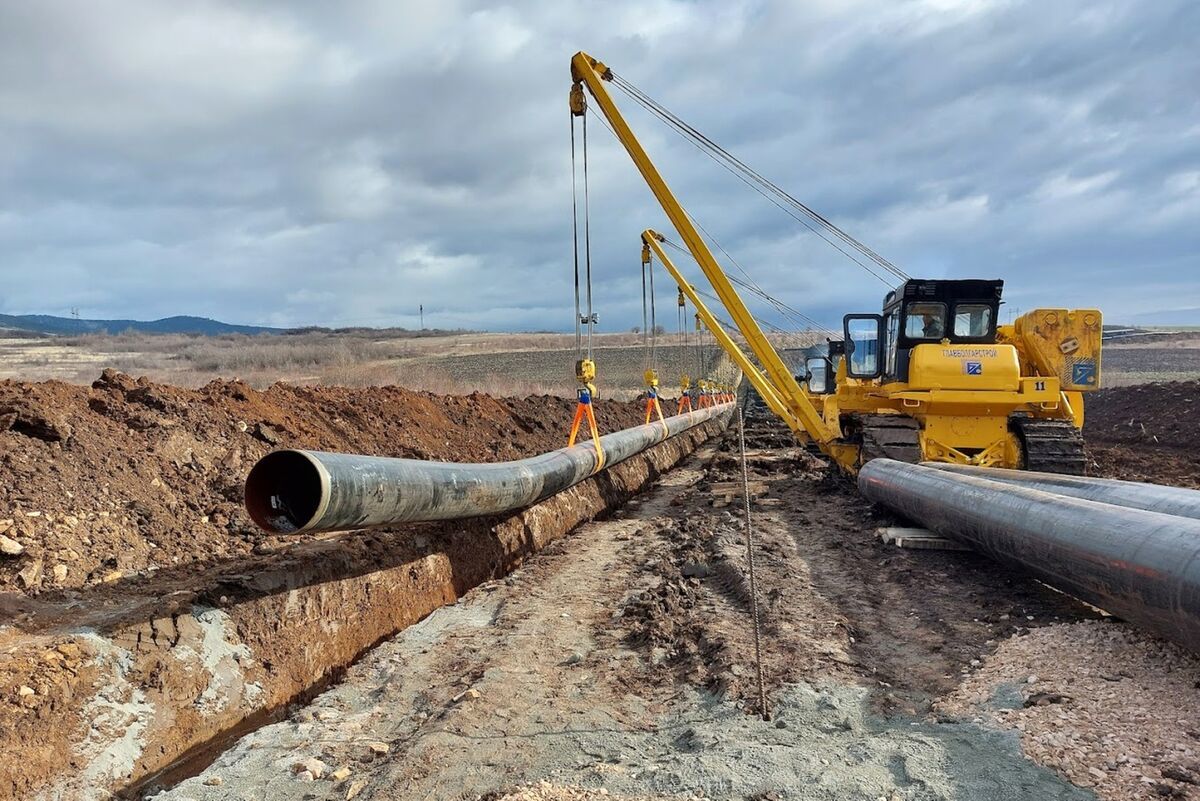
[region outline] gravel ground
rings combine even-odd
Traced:
[[[344,681],[292,718],[249,734],[202,773],[155,798],[159,801],[216,801],[233,797],[265,801],[422,798],[432,801],[503,797],[508,792],[555,792],[539,782],[591,796],[751,799],[809,799],[816,801],[982,801],[1090,799],[1095,796],[1022,757],[1016,735],[961,721],[939,722],[902,714],[879,715],[874,696],[885,688],[880,673],[860,661],[890,649],[859,650],[863,638],[900,641],[917,632],[915,648],[934,664],[936,622],[870,629],[872,618],[842,618],[810,574],[830,569],[826,554],[803,555],[781,505],[765,505],[758,516],[762,557],[758,565],[771,653],[768,682],[773,717],[766,721],[746,710],[751,669],[745,589],[731,559],[739,548],[734,518],[713,503],[707,481],[727,475],[723,466],[703,467],[701,456],[665,475],[659,488],[613,520],[587,524],[503,581],[484,585],[381,645],[349,671]],[[795,468],[807,458],[794,453],[786,463],[762,457],[791,491],[828,495],[823,474]],[[840,542],[846,533],[827,520],[808,524]],[[912,599],[925,595],[922,585],[912,583]],[[857,570],[859,586],[874,580]]]
[[[755,716],[742,528],[716,489],[736,478],[736,462],[726,450],[669,473],[661,487],[611,520],[589,524],[504,581],[482,587],[383,644],[350,670],[345,681],[289,720],[257,730],[203,772],[162,796],[171,801],[330,799],[679,798],[943,801],[1200,798],[1200,658],[1139,632],[972,552],[903,552],[885,547],[870,533],[885,519],[779,432],[752,429],[751,479],[764,485],[755,512],[771,721]],[[1141,441],[1105,445],[1145,457],[1149,478],[1170,479],[1177,465]],[[1104,422],[1104,403],[1127,399],[1120,391],[1100,400],[1094,420]]]
[[[597,790],[577,787],[557,786],[544,781],[532,786],[524,787],[501,797],[498,801],[666,801],[667,796],[613,796],[603,789]],[[687,801],[695,796],[677,797]]]
[[[1200,797],[1200,675],[1200,657],[1118,622],[1099,620],[1044,627],[1003,641],[951,695],[934,706],[943,714],[968,717],[1020,733],[1022,748],[1030,758],[1063,774],[1076,784],[1095,788],[1102,800],[1125,801],[1136,799]]]

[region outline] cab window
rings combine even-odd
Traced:
[[[906,310],[905,337],[912,339],[927,339],[940,340],[946,336],[946,308],[945,304],[938,302],[909,303]]]
[[[828,384],[828,363],[823,357],[814,357],[806,360],[807,384],[810,393],[817,394],[824,394],[830,391]]]
[[[976,338],[989,336],[992,320],[992,310],[990,306],[985,304],[958,304],[955,309],[954,335],[960,337]]]
[[[877,315],[848,315],[845,319],[844,323],[848,354],[848,376],[856,378],[872,378],[878,376],[881,355],[879,351],[880,319]]]
[[[897,339],[900,315],[898,311],[893,311],[887,315],[885,326],[885,341],[886,375],[891,376],[896,376],[897,348]]]

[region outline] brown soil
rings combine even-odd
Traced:
[[[321,687],[367,648],[489,578],[500,576],[578,523],[613,508],[716,429],[704,426],[517,515],[451,524],[420,524],[353,535],[266,537],[253,530],[241,506],[241,482],[253,461],[274,447],[299,447],[439,459],[513,459],[561,446],[573,402],[557,398],[440,397],[393,388],[355,390],[277,385],[261,393],[237,382],[217,382],[191,392],[107,372],[91,389],[52,382],[37,384],[0,383],[0,455],[10,477],[0,488],[12,516],[4,534],[25,548],[23,554],[0,558],[0,607],[9,626],[0,626],[0,745],[9,757],[0,768],[0,798],[22,798],[54,779],[69,797],[129,785],[194,752],[210,748],[225,733]],[[642,422],[637,404],[598,403],[601,427],[607,431]]]
[[[1091,474],[1122,479],[1200,488],[1200,381],[1143,384],[1103,390],[1089,396],[1085,402],[1085,437],[1093,463]]]
[[[572,401],[560,398],[495,399],[489,396],[441,397],[394,387],[358,390],[277,385],[260,392],[238,382],[216,381],[198,390],[184,390],[107,371],[90,389],[56,382],[33,384],[0,382],[0,460],[7,477],[0,485],[0,532],[25,548],[20,558],[0,558],[0,589],[32,594],[55,588],[76,588],[172,566],[212,562],[297,540],[263,537],[248,520],[241,503],[242,481],[250,464],[276,446],[451,460],[500,460],[518,458],[559,446]],[[1102,391],[1088,398],[1086,434],[1099,474],[1193,486],[1200,480],[1200,381],[1127,387]],[[602,429],[611,430],[639,423],[637,403],[600,402],[596,406]]]
[[[314,799],[340,799],[357,786],[360,798],[492,799],[521,786],[555,797],[541,780],[582,793],[677,797],[691,791],[715,798],[1079,798],[1042,773],[1035,793],[1017,773],[1034,770],[1012,750],[1004,760],[982,748],[980,731],[957,724],[927,724],[903,714],[928,710],[935,696],[954,687],[998,641],[1054,623],[1092,616],[1086,608],[1007,568],[968,552],[901,552],[881,544],[873,529],[887,521],[773,421],[750,430],[751,480],[762,485],[753,513],[766,690],[774,719],[766,724],[755,715],[757,688],[741,506],[725,503],[725,486],[741,474],[732,435],[674,471],[608,521],[588,523],[502,582],[483,585],[460,603],[389,641],[352,670],[346,680],[297,716],[244,740],[204,774],[178,787],[168,798],[201,801],[247,796],[273,801],[299,796],[283,772],[293,761],[311,758],[352,771],[345,784],[305,785]],[[900,717],[860,717],[863,695],[878,713],[899,712]],[[948,783],[929,768],[934,763],[956,774]],[[387,745],[384,758],[370,756],[371,741]]]
[[[0,797],[26,797],[55,775],[78,777],[91,762],[78,746],[140,727],[147,749],[112,787],[149,774],[206,742],[254,712],[268,713],[330,678],[372,644],[513,567],[579,522],[612,509],[703,438],[632,463],[512,518],[459,524],[421,524],[355,536],[266,538],[254,533],[241,508],[241,482],[252,461],[274,447],[288,446],[440,459],[510,459],[559,446],[573,402],[561,399],[445,398],[393,388],[354,390],[276,385],[261,393],[237,382],[216,382],[191,392],[107,373],[91,389],[58,384],[0,384],[0,455],[9,477],[0,490],[13,522],[0,525],[26,552],[0,561],[0,612],[14,628],[0,627],[0,742],[10,758],[0,770]],[[519,674],[533,654],[556,653],[526,698],[529,715],[557,715],[577,693],[588,724],[609,726],[607,699],[672,699],[681,687],[698,687],[751,709],[757,701],[740,508],[725,506],[713,486],[740,480],[732,437],[641,518],[613,520],[536,559],[488,628],[429,653],[430,671],[384,682],[407,691],[384,705],[407,738],[422,698],[437,696],[467,731],[515,726],[472,711],[459,694],[474,685],[494,699],[511,690],[487,670],[504,650],[503,673]],[[1097,613],[1011,570],[970,552],[900,551],[880,543],[874,529],[895,521],[859,498],[852,484],[798,447],[781,425],[761,421],[749,429],[751,479],[764,484],[754,515],[768,694],[776,698],[796,681],[869,685],[874,712],[921,715],[1005,646],[1063,624],[1092,625]],[[1087,436],[1096,474],[1194,486],[1200,474],[1194,406],[1200,383],[1110,389],[1089,398]],[[439,771],[472,770],[456,739],[439,751],[396,754],[379,779],[392,791],[434,781]],[[223,614],[230,646],[249,649],[226,680],[177,666],[183,651],[198,651],[213,630],[203,609]],[[639,405],[602,402],[598,408],[605,430],[640,423]],[[499,750],[474,769],[504,771],[508,780],[531,783]],[[546,594],[562,562],[582,547],[586,553],[559,582],[562,595]],[[196,703],[215,687],[237,703],[212,710]],[[144,720],[129,710],[146,700],[169,713]],[[95,737],[100,712],[117,724]],[[572,686],[563,677],[585,670],[587,680]],[[330,760],[350,757],[332,744]]]
[[[516,459],[562,446],[574,403],[550,396],[517,399],[486,396],[443,397],[392,387],[361,389],[302,387],[280,384],[259,392],[237,381],[215,381],[198,390],[179,389],[107,371],[89,388],[55,382],[31,384],[0,381],[0,460],[7,478],[0,486],[0,507],[8,511],[0,531],[26,548],[21,558],[0,560],[0,589],[34,594],[53,588],[75,588],[178,565],[210,562],[297,540],[263,537],[242,508],[242,482],[253,461],[278,446],[428,459],[490,461]],[[637,403],[597,403],[597,414],[602,430],[614,430],[641,423]]]
[[[955,687],[969,662],[1004,637],[1022,634],[1035,627],[1095,617],[1093,610],[975,552],[901,550],[882,543],[876,529],[899,522],[859,496],[852,482],[803,449],[774,445],[788,433],[777,421],[767,419],[747,427],[750,480],[764,482],[766,492],[755,502],[757,555],[764,636],[770,644],[765,664],[772,689],[790,681],[853,677],[877,688],[873,703],[878,712],[916,714],[927,711],[933,698]],[[625,612],[635,620],[633,643],[665,649],[664,661],[686,682],[752,703],[756,691],[751,671],[732,667],[752,651],[751,632],[743,623],[749,600],[740,507],[717,510],[706,491],[716,482],[740,481],[740,467],[729,435],[723,451],[710,464],[695,496],[678,506],[670,536],[670,561],[645,567],[668,577],[651,596],[633,603]],[[702,581],[688,576],[700,564],[706,588],[715,588],[730,606],[728,627],[697,598]]]

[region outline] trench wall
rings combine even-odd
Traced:
[[[0,799],[107,799],[114,791],[128,796],[156,784],[171,783],[197,771],[237,736],[285,713],[288,706],[320,691],[365,651],[481,583],[504,576],[536,552],[583,522],[610,512],[723,428],[728,417],[683,433],[568,490],[512,516],[328,536],[284,548],[242,571],[206,577],[201,590],[179,589],[123,606],[110,603],[81,627],[69,626],[71,615],[60,611],[57,623],[35,631],[0,626],[0,695],[9,696],[24,713],[0,732]],[[26,685],[29,664],[37,663],[38,687]]]

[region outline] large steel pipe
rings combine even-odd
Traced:
[[[983,553],[1019,566],[1051,586],[1200,651],[1200,520],[1063,496],[983,478],[885,459],[874,459],[861,468],[857,482],[863,495],[938,533],[965,542]]]
[[[927,462],[923,464],[940,470],[987,479],[1013,485],[1131,508],[1200,519],[1200,491],[1146,483],[1028,471],[981,467],[944,463]]]
[[[262,528],[273,533],[336,531],[415,521],[445,520],[497,514],[523,508],[570,487],[603,468],[610,467],[669,438],[712,419],[724,417],[734,408],[731,402],[602,436],[599,441],[604,460],[600,460],[592,441],[513,462],[467,464],[283,449],[267,455],[252,468],[245,485],[245,504],[252,519]]]

